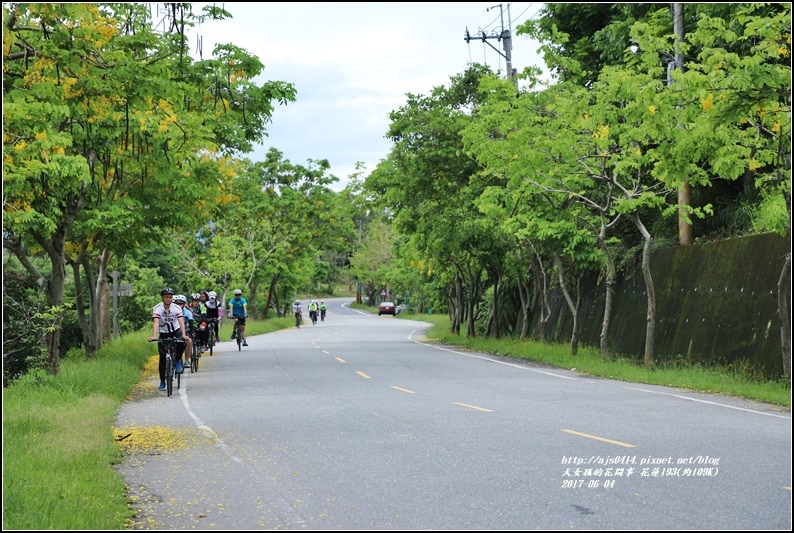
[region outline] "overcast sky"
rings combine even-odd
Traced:
[[[230,2],[217,3],[232,14],[232,20],[207,22],[195,30],[202,36],[203,54],[207,59],[216,43],[232,43],[257,56],[265,66],[262,80],[279,80],[293,83],[297,90],[297,101],[277,107],[263,144],[246,156],[255,161],[262,160],[270,146],[280,150],[291,163],[305,165],[308,159],[330,161],[332,174],[341,179],[334,189],[341,191],[358,160],[365,164],[365,176],[387,155],[392,145],[385,137],[389,124],[388,113],[406,103],[405,93],[428,95],[434,87],[448,84],[450,77],[462,73],[470,62],[485,63],[504,75],[505,59],[481,40],[464,41],[466,28],[473,38],[483,29],[488,36],[510,27],[513,37],[512,66],[520,71],[527,66],[543,67],[537,43],[515,33],[515,27],[538,12],[543,4],[525,2],[497,4],[474,2],[418,3],[325,3]],[[193,55],[198,58],[196,36],[190,36]],[[490,38],[488,43],[502,51],[502,42]],[[204,4],[194,3],[195,13]]]

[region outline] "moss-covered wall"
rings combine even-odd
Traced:
[[[697,245],[656,250],[652,255],[651,266],[657,301],[656,362],[679,358],[693,362],[747,365],[767,378],[777,378],[782,372],[780,333],[777,305],[777,285],[786,255],[790,249],[790,239],[774,234],[764,234]],[[645,283],[638,265],[630,277],[617,283],[609,335],[612,352],[643,358],[645,338],[647,303]],[[582,344],[599,346],[605,295],[604,279],[591,279],[583,281],[580,315]],[[547,327],[552,340],[562,342],[570,340],[572,318],[562,295],[557,290],[551,296],[552,313]],[[533,335],[538,325],[533,319]]]

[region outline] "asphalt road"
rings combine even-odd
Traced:
[[[170,399],[157,391],[123,405],[116,425],[120,427],[168,428],[198,437],[188,449],[128,453],[118,469],[127,481],[137,514],[135,529],[300,529],[313,530],[616,529],[620,530],[791,529],[791,412],[736,398],[582,376],[570,371],[530,365],[506,358],[428,344],[422,340],[427,323],[364,313],[344,307],[351,299],[331,299],[326,322],[249,338],[243,351],[225,340],[213,357],[203,357],[199,374],[185,374],[181,389]]]

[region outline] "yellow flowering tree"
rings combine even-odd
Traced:
[[[100,307],[111,259],[122,251],[165,238],[165,229],[195,223],[191,209],[202,199],[213,196],[219,185],[218,155],[250,150],[253,142],[262,137],[275,103],[294,100],[294,88],[284,82],[271,82],[258,86],[250,81],[264,68],[257,58],[230,44],[218,48],[212,59],[195,62],[187,55],[182,31],[196,20],[187,4],[171,4],[172,30],[156,32],[147,4],[3,4],[4,90],[4,246],[44,282],[49,306],[62,305],[67,259],[77,278],[82,265],[89,287],[90,318],[83,320],[84,339],[89,353],[103,341]],[[47,371],[58,372],[59,334],[57,328],[47,336],[48,352]],[[26,258],[39,247],[47,253],[53,274],[43,276]],[[222,19],[229,13],[209,7],[211,16]],[[78,310],[85,300],[78,296]]]

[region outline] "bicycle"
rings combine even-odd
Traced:
[[[317,321],[317,311],[311,311],[310,309],[309,315],[310,313],[310,317],[312,324],[312,325],[316,325]]]
[[[217,324],[218,320],[217,318],[207,318],[207,327],[209,328],[208,345],[210,356],[212,356],[214,347],[216,341],[215,330],[215,324]]]
[[[302,322],[302,314],[301,312],[297,312],[296,314],[295,312],[296,324],[296,328],[298,328],[299,329]]]
[[[321,322],[324,322],[326,315],[326,310],[322,308],[320,312]]]
[[[194,334],[193,345],[193,352],[191,358],[191,373],[198,372],[198,368],[199,360],[201,356],[200,340],[198,335]]]
[[[235,315],[232,317],[234,320],[234,330],[233,337],[237,340],[238,351],[241,351],[243,340],[239,322],[237,319],[245,316],[243,315]]]
[[[168,338],[164,339],[156,339],[149,342],[161,343],[165,343],[166,347],[165,366],[165,376],[167,396],[171,398],[173,391],[173,384],[174,376],[176,376],[177,384],[177,389],[179,389],[181,384],[181,373],[176,373],[176,366],[172,354],[176,354],[175,345],[178,343],[184,343],[184,340],[180,338]]]

